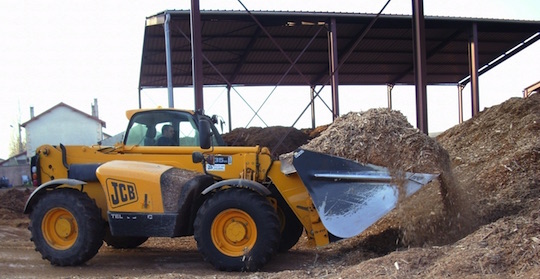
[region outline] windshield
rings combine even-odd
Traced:
[[[187,112],[168,110],[157,110],[155,111],[145,111],[137,113],[132,117],[125,136],[124,143],[127,145],[152,146],[199,146],[199,137],[198,124],[195,117],[191,114]],[[213,131],[212,141],[215,146],[222,146],[224,143],[216,128],[212,125],[212,133]]]

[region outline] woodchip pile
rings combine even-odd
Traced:
[[[400,203],[398,210],[393,212],[372,227],[365,233],[384,236],[382,241],[401,245],[430,242],[435,243],[445,243],[456,237],[451,234],[440,238],[439,233],[447,230],[457,221],[458,215],[463,217],[465,209],[461,206],[459,189],[455,186],[448,153],[437,141],[410,125],[405,116],[399,112],[383,108],[359,112],[351,112],[337,119],[324,131],[301,148],[350,159],[362,163],[368,163],[388,167],[398,186],[402,185],[400,178],[404,172],[433,173],[441,174],[438,180],[429,184],[412,198]],[[387,233],[390,231],[398,233]]]

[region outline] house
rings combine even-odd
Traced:
[[[0,176],[2,180],[1,184],[17,185],[21,185],[28,184],[30,179],[30,171],[29,166],[27,161],[26,152],[23,152],[11,157],[4,161],[0,162]],[[0,189],[3,186],[5,187],[6,185],[0,185]]]
[[[27,165],[27,161],[26,152],[22,152],[22,153],[17,154],[5,160],[2,160],[2,162],[0,162],[0,166],[10,166]]]
[[[61,143],[65,145],[94,145],[110,136],[106,135],[102,130],[107,124],[98,118],[97,103],[97,99],[92,106],[92,115],[87,114],[64,103],[60,103],[37,116],[33,117],[33,108],[31,108],[31,119],[21,125],[25,130],[27,151],[16,155],[4,161],[0,162],[0,177],[6,180],[12,185],[22,185],[27,184],[30,176],[29,160],[28,159],[35,155],[35,150],[41,145],[46,144],[57,145]]]
[[[114,145],[123,141],[125,132],[122,132],[118,134],[113,136],[107,135],[106,133],[104,139],[101,141],[97,143],[104,146],[114,146]]]
[[[61,143],[65,145],[92,145],[96,144],[104,139],[105,135],[102,130],[107,124],[97,117],[97,103],[94,108],[91,116],[62,102],[37,116],[33,117],[28,121],[20,125],[25,128],[27,155],[30,159],[35,154],[35,150],[41,145],[46,144],[57,145]]]

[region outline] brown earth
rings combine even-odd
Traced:
[[[360,113],[350,113],[335,121],[304,147],[354,159],[386,166],[395,171],[436,172],[441,174],[439,181],[429,184],[361,235],[317,249],[308,248],[304,238],[287,253],[277,255],[259,273],[232,273],[218,272],[204,262],[197,252],[193,238],[153,238],[137,249],[121,250],[103,246],[98,254],[82,267],[52,267],[35,252],[27,229],[28,219],[20,213],[30,190],[20,189],[0,190],[0,278],[56,277],[87,278],[276,278],[497,278],[537,278],[540,271],[540,94],[533,94],[529,99],[513,98],[499,105],[486,109],[475,117],[446,131],[434,140],[421,134],[407,123],[399,112],[378,109]]]
[[[274,126],[265,128],[258,127],[242,128],[237,128],[228,133],[223,135],[223,139],[228,146],[253,146],[258,145],[269,148],[273,155],[277,156],[281,154],[293,151],[301,145],[305,144],[310,138],[309,134],[291,127]]]

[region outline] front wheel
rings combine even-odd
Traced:
[[[280,223],[273,207],[266,198],[250,190],[233,188],[218,192],[204,203],[199,210],[194,225],[194,234],[198,248],[204,259],[214,265],[218,270],[239,271],[254,271],[259,269],[266,263],[277,250],[280,236]]]
[[[99,209],[94,202],[89,198],[87,194],[73,189],[57,189],[49,192],[41,198],[33,209],[30,215],[30,224],[29,229],[32,235],[31,239],[34,243],[37,251],[41,253],[43,259],[49,260],[51,264],[62,266],[72,266],[81,264],[89,260],[96,254],[103,243],[104,231],[104,224]]]
[[[275,186],[270,188],[271,191],[277,202],[277,214],[280,221],[280,241],[279,245],[278,252],[282,253],[286,252],[290,249],[295,245],[296,245],[304,231],[304,227],[295,214],[281,195]]]

